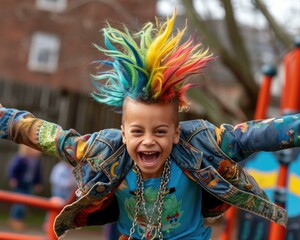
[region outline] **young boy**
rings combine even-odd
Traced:
[[[112,67],[110,71],[100,72],[95,78],[97,92],[93,93],[93,98],[123,111],[121,130],[115,129],[106,129],[92,134],[82,135],[73,130],[64,130],[58,125],[36,118],[27,112],[13,109],[0,108],[0,137],[28,145],[69,163],[75,167],[74,171],[78,186],[77,194],[78,200],[64,208],[56,220],[55,229],[58,236],[62,236],[67,230],[90,225],[99,225],[117,221],[121,239],[210,239],[212,228],[204,226],[204,217],[219,217],[232,205],[286,226],[287,215],[285,210],[269,201],[266,195],[259,187],[251,176],[237,163],[257,151],[271,151],[300,146],[300,115],[289,116],[259,121],[251,121],[235,126],[224,124],[219,128],[204,120],[195,120],[178,123],[178,111],[186,108],[185,91],[194,85],[185,83],[185,79],[192,74],[197,74],[212,58],[202,46],[190,39],[181,43],[185,30],[178,30],[176,34],[172,34],[176,13],[172,18],[156,26],[149,22],[137,34],[131,35],[126,27],[123,32],[109,26],[103,30],[106,48],[96,47],[112,59],[98,62]]]

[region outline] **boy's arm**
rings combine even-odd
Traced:
[[[21,143],[41,151],[47,154],[69,162],[75,167],[85,153],[87,148],[86,142],[90,139],[90,135],[81,136],[80,134],[73,130],[64,131],[59,125],[36,118],[29,112],[16,110],[17,109],[0,108],[0,138],[11,140],[17,143]]]
[[[255,152],[262,151],[274,151],[288,148],[299,147],[300,145],[300,113],[295,115],[291,115],[263,120],[258,120],[242,123],[235,126],[222,124],[220,128],[215,128],[216,139],[218,144],[225,153],[235,161],[239,161],[244,159]]]

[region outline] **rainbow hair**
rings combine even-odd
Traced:
[[[196,84],[185,83],[186,78],[191,75],[199,74],[201,69],[205,67],[206,63],[212,59],[211,54],[208,54],[208,49],[204,49],[201,43],[194,43],[192,37],[180,44],[186,29],[178,30],[176,34],[172,35],[176,14],[175,10],[173,16],[160,25],[157,21],[156,26],[149,22],[138,32],[131,35],[128,29],[125,26],[123,32],[114,28],[109,25],[103,29],[104,41],[106,48],[103,48],[95,44],[96,48],[113,60],[102,60],[96,61],[101,65],[103,64],[108,66],[112,69],[107,71],[102,71],[93,76],[96,90],[92,93],[92,97],[97,101],[115,107],[121,107],[124,100],[127,96],[135,100],[149,102],[167,102],[177,98],[180,110],[188,106],[185,96],[185,91]]]

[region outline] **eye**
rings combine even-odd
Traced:
[[[161,136],[161,135],[165,135],[167,132],[167,130],[163,129],[159,129],[155,131],[155,134]]]
[[[140,129],[132,129],[130,132],[131,134],[136,135],[140,135],[144,132]]]

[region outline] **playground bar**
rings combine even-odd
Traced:
[[[263,72],[263,78],[258,97],[254,119],[265,119],[267,116],[267,111],[269,103],[270,97],[270,92],[272,79],[276,74],[276,69],[273,65],[267,64],[268,65],[264,65],[262,70]]]
[[[37,236],[20,234],[5,232],[0,232],[0,240],[56,240],[57,238],[53,230],[53,226],[55,218],[64,206],[65,202],[59,198],[45,198],[16,193],[14,193],[7,191],[0,190],[0,201],[8,202],[13,203],[20,203],[38,208],[44,209],[49,212],[49,216],[47,226],[47,236]]]

